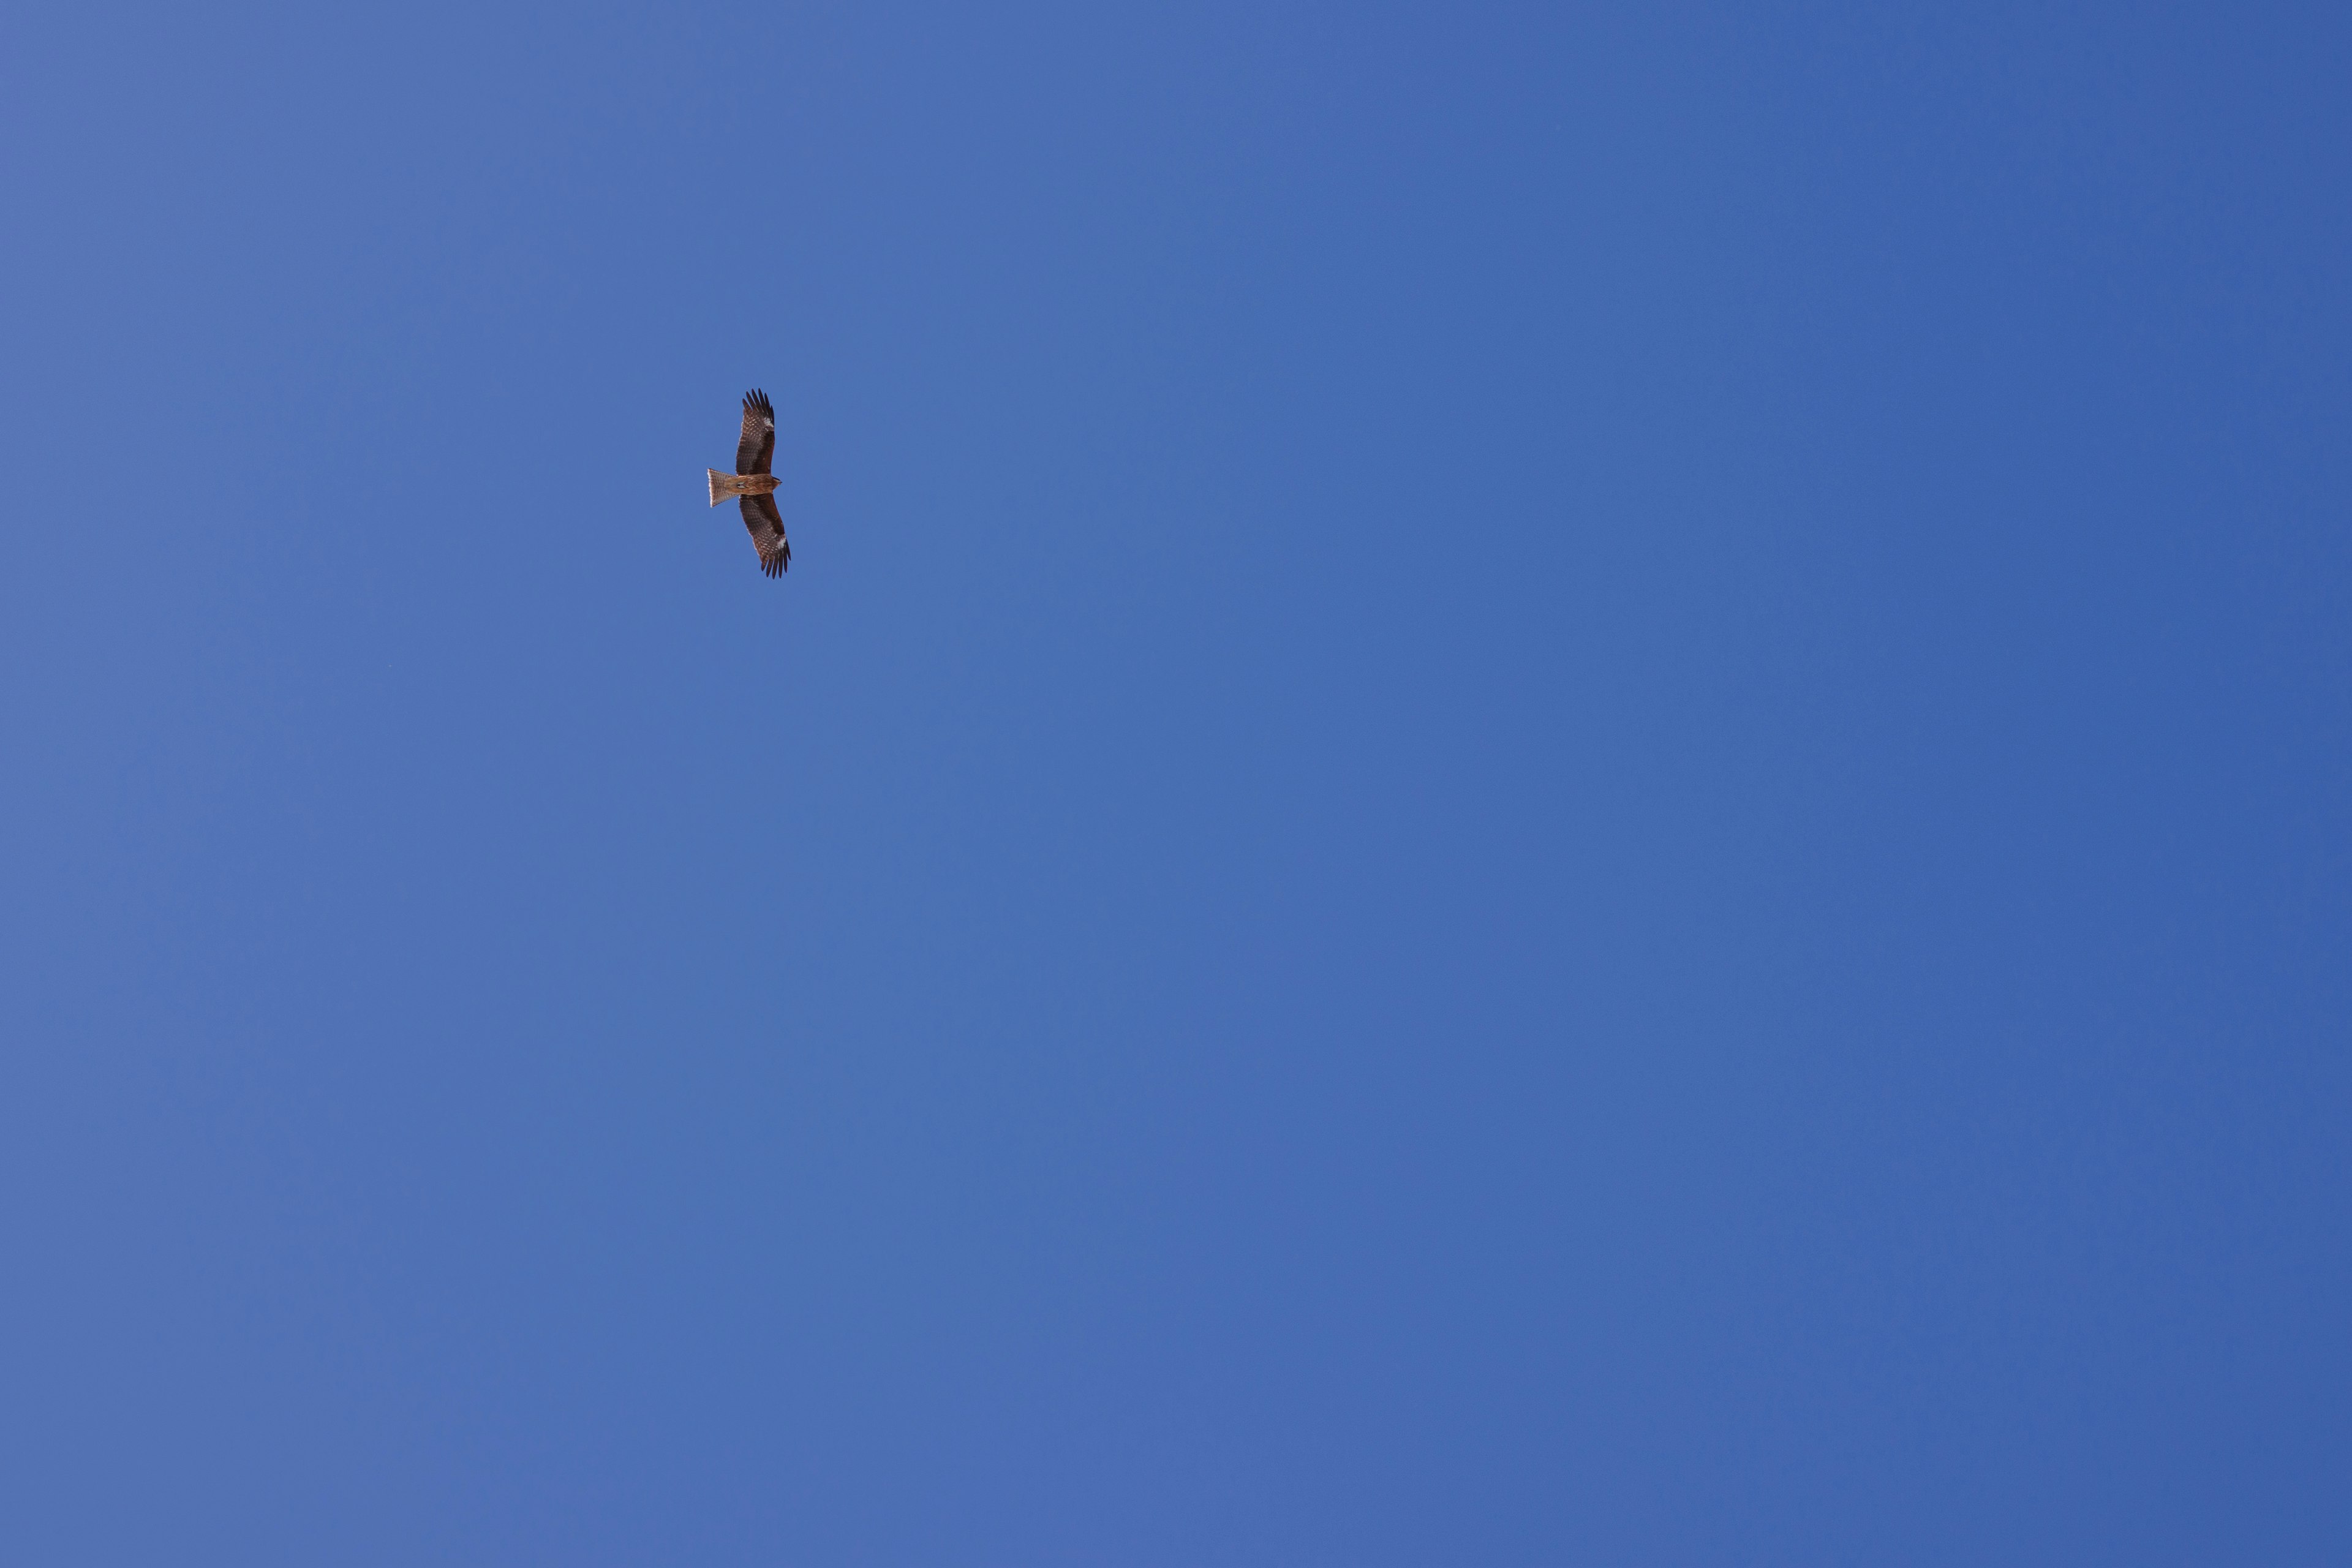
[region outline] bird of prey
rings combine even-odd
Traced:
[[[710,505],[714,507],[729,497],[740,497],[740,508],[756,549],[763,574],[773,578],[787,569],[792,552],[782,522],[772,495],[779,483],[771,471],[775,438],[773,408],[764,392],[754,390],[745,395],[735,474],[708,468]]]

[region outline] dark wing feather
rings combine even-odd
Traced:
[[[740,474],[762,474],[770,472],[775,440],[775,422],[772,405],[763,392],[755,390],[746,395],[743,403],[743,416],[735,470]]]
[[[759,555],[763,574],[772,577],[779,575],[789,567],[791,551],[781,517],[771,494],[741,497],[739,504]]]

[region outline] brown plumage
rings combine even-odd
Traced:
[[[757,551],[763,574],[774,578],[789,567],[791,548],[772,493],[779,484],[771,471],[775,438],[773,408],[765,394],[756,389],[745,395],[735,475],[708,469],[711,507],[730,496],[740,498],[740,508]]]

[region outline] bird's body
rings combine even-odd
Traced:
[[[754,390],[743,399],[743,415],[735,474],[708,468],[710,506],[734,496],[738,500],[759,556],[763,574],[777,576],[789,567],[791,549],[772,493],[780,483],[771,471],[775,438],[773,409],[764,392]]]
[[[714,506],[722,500],[739,496],[747,497],[771,493],[779,488],[780,480],[772,474],[730,474],[709,468],[709,473],[711,502]]]

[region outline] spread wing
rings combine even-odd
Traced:
[[[770,472],[775,440],[775,424],[772,407],[766,395],[755,389],[743,399],[743,416],[735,470],[740,474],[762,474]]]
[[[759,555],[763,574],[772,577],[778,576],[788,568],[791,551],[781,517],[771,494],[740,497],[739,504]]]

